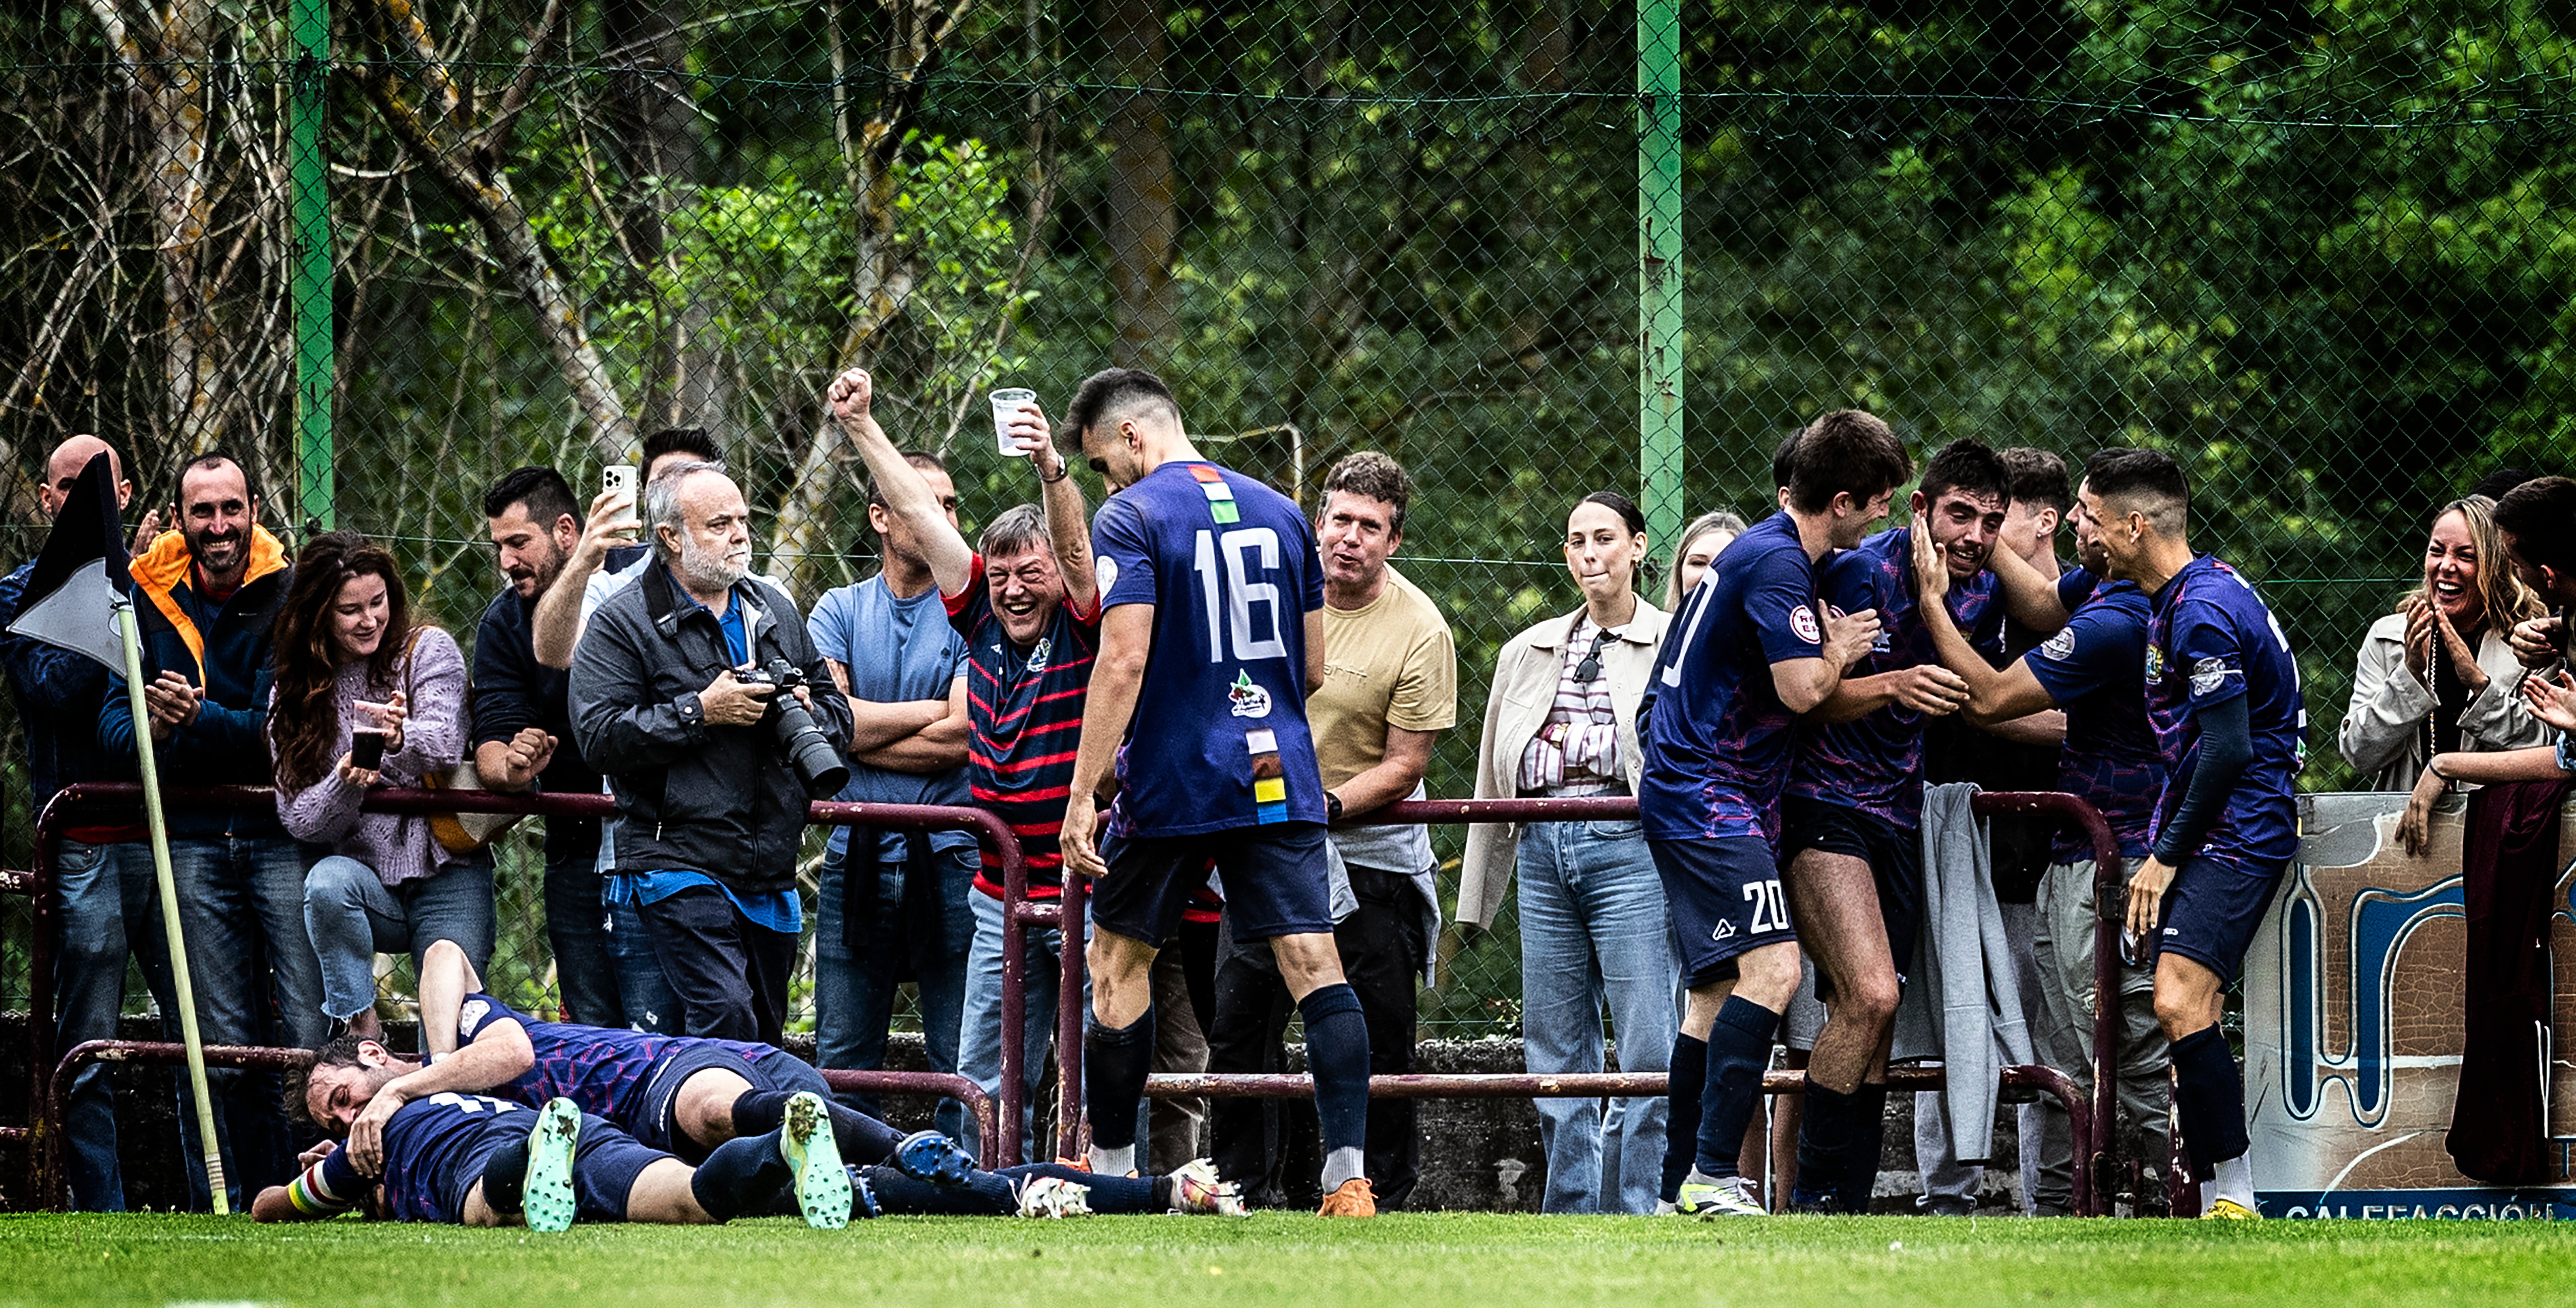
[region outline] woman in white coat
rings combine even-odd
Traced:
[[[2507,750],[2549,743],[2548,728],[2533,716],[2518,692],[2522,671],[2506,639],[2516,623],[2544,612],[2540,601],[2515,577],[2492,519],[2493,500],[2475,495],[2446,505],[2433,520],[2424,556],[2422,584],[2371,627],[2358,654],[2351,699],[2338,733],[2343,757],[2379,791],[2411,791],[2419,783],[2426,759],[2435,753]]]
[[[1677,1026],[1677,973],[1663,891],[1636,819],[1471,826],[1462,876],[1459,916],[1489,927],[1518,867],[1524,998],[1522,1016],[1527,1068],[1534,1074],[1597,1072],[1604,1068],[1603,1008],[1610,1012],[1624,1072],[1665,1071]],[[1562,552],[1585,599],[1583,607],[1539,623],[1506,642],[1498,657],[1481,737],[1476,790],[1478,798],[1632,795],[1640,764],[1634,720],[1668,617],[1636,593],[1636,575],[1648,548],[1643,516],[1625,496],[1603,491],[1587,497],[1570,513]],[[1665,1101],[1661,1097],[1615,1100],[1606,1120],[1595,1100],[1551,1098],[1537,1100],[1547,1164],[1545,1212],[1648,1213],[1656,1208],[1665,1142]]]

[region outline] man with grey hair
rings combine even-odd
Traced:
[[[749,510],[737,485],[715,464],[694,460],[664,467],[646,488],[643,508],[654,556],[639,578],[597,608],[579,641],[571,670],[572,721],[580,750],[608,774],[621,818],[609,898],[634,904],[679,1004],[683,1034],[776,1044],[781,1037],[802,920],[794,880],[809,798],[821,798],[792,764],[777,729],[777,690],[763,675],[792,669],[805,683],[789,692],[837,754],[850,738],[851,713],[791,600],[777,587],[750,578]]]
[[[1044,508],[1024,503],[996,517],[971,549],[927,477],[905,461],[870,414],[872,387],[867,373],[853,368],[831,384],[831,410],[869,466],[886,512],[904,525],[937,587],[950,622],[966,648],[966,692],[971,738],[966,775],[974,804],[994,811],[1021,836],[1031,899],[1053,899],[1062,893],[1057,841],[1098,633],[1099,613],[1084,497],[1053,445],[1046,416],[1034,403],[1021,409],[1010,425],[1041,484]],[[965,971],[957,1063],[988,1095],[998,1095],[1001,1075],[1002,873],[997,854],[985,850],[969,901],[975,923]],[[1029,1013],[1039,1015],[1055,1011],[1060,932],[1032,929],[1026,936]],[[1054,1024],[1035,1016],[1025,1027],[1022,1065],[1025,1105],[1034,1103]],[[1018,1128],[1028,1157],[1030,1120],[1025,1112]]]

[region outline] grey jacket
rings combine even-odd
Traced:
[[[618,871],[696,870],[749,894],[792,888],[806,820],[809,795],[788,763],[769,720],[745,726],[709,726],[699,700],[700,691],[733,662],[716,616],[681,593],[667,566],[657,564],[598,608],[583,633],[570,672],[570,711],[581,754],[609,778],[621,820],[615,844]],[[744,605],[747,642],[757,666],[782,657],[805,672],[817,725],[845,752],[852,726],[851,712],[793,604],[775,587],[748,579],[736,586],[733,602]]]
[[[1965,1164],[1989,1160],[2000,1069],[2036,1061],[2020,994],[2018,966],[1992,888],[1987,823],[1970,812],[1975,785],[1956,783],[1925,787],[1921,833],[1924,867],[1923,927],[1896,1019],[1892,1058],[1899,1061],[1933,1058],[1943,1061],[1946,1074],[1945,1098],[1954,1157]]]
[[[2379,791],[2411,791],[2425,762],[2423,725],[2436,709],[2433,691],[2406,667],[2404,645],[2406,617],[2401,613],[2385,615],[2373,623],[2358,653],[2351,697],[2339,730],[2339,748],[2349,764]],[[2462,749],[2473,752],[2516,749],[2551,744],[2551,729],[2531,715],[2518,690],[2524,674],[2504,632],[2491,629],[2480,634],[2476,660],[2489,678],[2489,685],[2469,699],[2458,720]]]

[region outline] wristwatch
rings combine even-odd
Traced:
[[[1342,817],[1344,810],[1344,803],[1339,795],[1328,790],[1326,797],[1326,803],[1328,814],[1328,822],[1337,821]]]

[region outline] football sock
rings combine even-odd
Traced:
[[[1851,1105],[1853,1116],[1847,1125],[1848,1133],[1841,1189],[1842,1206],[1845,1211],[1867,1213],[1882,1160],[1885,1138],[1886,1106],[1889,1091],[1886,1083],[1865,1083],[1856,1089]]]
[[[2170,1056],[2175,1078],[2176,1108],[2195,1180],[2210,1180],[2217,1164],[2246,1154],[2250,1144],[2244,1120],[2243,1091],[2236,1064],[2220,1028],[2215,1024],[2170,1043]]]
[[[524,1208],[525,1173],[529,1162],[530,1146],[527,1138],[513,1138],[488,1160],[481,1177],[485,1204],[497,1215],[506,1216],[520,1214]]]
[[[1797,1147],[1798,1174],[1792,1193],[1793,1205],[1839,1207],[1837,1201],[1846,1184],[1852,1139],[1858,1116],[1859,1091],[1848,1094],[1835,1092],[1810,1078],[1805,1087],[1805,1100]]]
[[[1678,1198],[1678,1186],[1688,1177],[1696,1158],[1701,1101],[1707,1073],[1707,1042],[1682,1034],[1676,1036],[1668,1068],[1667,1144],[1662,1173],[1660,1198],[1669,1203]]]
[[[1150,1008],[1133,1023],[1119,1030],[1103,1027],[1094,1015],[1086,1029],[1084,1075],[1093,1140],[1089,1160],[1096,1173],[1120,1176],[1134,1170],[1136,1121],[1145,1081],[1150,1069],[1155,1040],[1153,1012]]]
[[[1730,995],[1717,1015],[1706,1044],[1705,1070],[1694,1170],[1712,1178],[1736,1176],[1743,1138],[1761,1098],[1761,1079],[1768,1066],[1781,1015],[1739,996]]]
[[[1326,1151],[1322,1186],[1327,1194],[1366,1174],[1364,1152],[1369,1094],[1369,1042],[1364,1016],[1355,991],[1346,983],[1336,983],[1313,990],[1298,1003],[1304,1022],[1308,1065],[1313,1072],[1321,1141]]]
[[[2202,1186],[2202,1208],[2205,1213],[2220,1199],[2232,1200],[2250,1210],[2255,1209],[2254,1184],[2249,1152],[2215,1164],[2213,1179]]]
[[[795,1174],[783,1155],[781,1136],[775,1131],[756,1136],[740,1136],[717,1147],[692,1173],[691,1190],[700,1208],[721,1224],[744,1212],[766,1212],[778,1193],[792,1184]]]
[[[833,1125],[836,1143],[845,1161],[862,1166],[890,1159],[902,1136],[887,1124],[827,1097],[825,1102]],[[736,1136],[761,1134],[779,1129],[784,1123],[786,1104],[795,1091],[754,1089],[739,1095],[730,1109]]]

